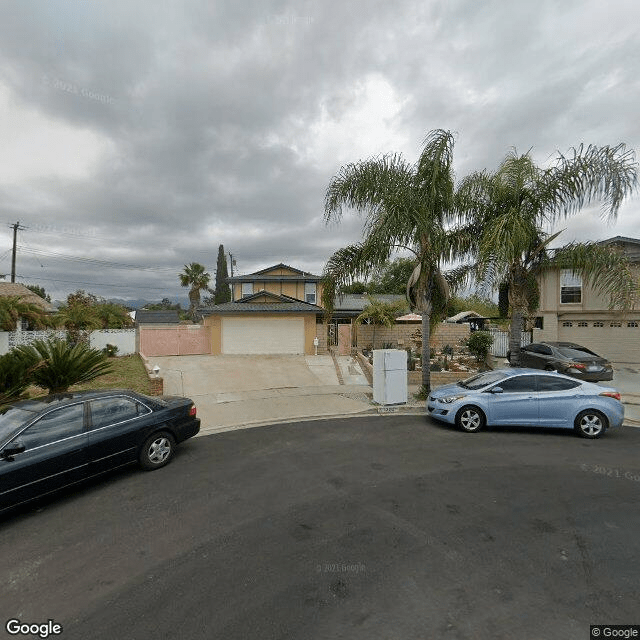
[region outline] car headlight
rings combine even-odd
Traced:
[[[461,399],[465,397],[465,393],[461,395],[447,396],[448,397],[438,398],[437,401],[446,404],[449,404]]]

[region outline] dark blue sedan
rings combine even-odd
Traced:
[[[553,372],[543,372],[536,369],[517,368],[497,370],[478,374],[462,381],[441,387],[431,392],[426,403],[428,413],[434,418],[457,426],[467,432],[477,432],[487,425],[543,426],[575,429],[578,434],[586,438],[598,438],[609,428],[622,426],[624,416],[624,407],[619,393],[615,390]]]
[[[200,420],[196,416],[196,407],[190,399],[177,397],[150,397],[127,390],[110,390],[69,393],[18,402],[0,410],[0,511],[129,463],[137,462],[146,470],[158,469],[170,462],[177,444],[197,434],[200,428]]]

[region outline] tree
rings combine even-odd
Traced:
[[[207,290],[211,275],[206,272],[204,266],[196,262],[192,262],[184,267],[184,271],[179,274],[179,278],[181,286],[186,287],[190,287],[189,292],[189,299],[190,303],[189,314],[190,318],[195,322],[196,310],[200,305],[201,291]]]
[[[101,323],[101,329],[121,329],[133,327],[134,323],[133,320],[124,306],[113,302],[105,301],[100,301],[95,308],[96,314]]]
[[[407,311],[408,304],[404,301],[389,303],[384,302],[371,296],[368,296],[368,303],[365,307],[360,315],[356,318],[355,323],[360,324],[365,321],[370,321],[374,328],[373,333],[373,348],[376,348],[376,326],[392,327],[395,323],[395,319]]]
[[[637,296],[637,285],[630,270],[628,260],[615,249],[595,243],[570,243],[552,252],[548,246],[562,233],[548,234],[543,228],[580,211],[586,205],[598,200],[603,203],[603,216],[615,221],[621,202],[637,188],[637,165],[633,151],[628,151],[623,143],[613,147],[580,146],[571,150],[568,156],[560,154],[551,168],[543,169],[535,165],[529,153],[518,155],[515,150],[505,158],[495,173],[480,172],[470,175],[460,185],[457,194],[458,210],[468,229],[474,230],[478,241],[473,244],[476,260],[474,272],[484,291],[507,286],[508,303],[512,313],[509,345],[512,365],[519,366],[521,335],[524,317],[536,311],[539,297],[537,277],[547,269],[558,268],[571,269],[598,292],[609,294],[611,307],[627,308]]]
[[[51,299],[50,295],[46,294],[45,290],[43,287],[36,285],[25,285],[27,288],[37,295],[42,298],[47,302],[51,303]]]
[[[2,296],[0,299],[0,328],[4,331],[16,331],[18,321],[22,318],[27,320],[35,329],[40,329],[52,326],[53,320],[40,306],[34,303],[27,302],[20,296]]]
[[[35,366],[32,371],[30,377],[34,384],[42,388],[47,389],[49,394],[66,393],[71,385],[93,380],[103,374],[111,372],[112,368],[106,356],[100,351],[89,347],[83,343],[71,345],[62,340],[54,339],[46,341],[39,340],[28,346],[24,345],[18,346],[14,351],[27,362],[33,366],[40,362],[40,366]]]
[[[415,267],[415,261],[411,258],[397,258],[383,266],[383,267],[375,277],[373,281],[372,293],[381,294],[405,294],[407,284]]]
[[[222,243],[219,247],[217,260],[214,296],[214,304],[220,304],[231,301],[231,291],[228,283],[227,282],[228,275],[226,257]]]
[[[97,312],[98,297],[93,294],[88,294],[83,290],[78,290],[67,296],[67,304],[60,307],[55,317],[55,321],[58,326],[63,326],[67,332],[68,338],[71,343],[88,342],[88,333],[94,329],[98,329],[102,327],[102,322]]]
[[[332,310],[334,297],[340,286],[369,275],[384,265],[395,250],[404,249],[413,254],[413,270],[407,283],[406,292],[412,307],[422,314],[422,362],[429,363],[429,339],[431,326],[444,316],[450,289],[463,280],[468,268],[451,272],[445,276],[441,268],[444,261],[455,257],[468,240],[455,229],[446,229],[446,223],[452,219],[454,210],[454,182],[452,166],[454,139],[449,131],[435,130],[428,135],[417,163],[411,166],[399,155],[388,155],[343,166],[331,180],[325,196],[325,222],[340,221],[345,205],[366,216],[363,242],[337,250],[330,258],[323,272],[323,304],[328,311]],[[423,393],[430,391],[430,373],[428,365],[422,367]]]

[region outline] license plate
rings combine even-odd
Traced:
[[[587,371],[590,372],[594,372],[601,371],[602,369],[602,367],[595,365],[590,365],[587,367]]]

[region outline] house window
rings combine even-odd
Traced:
[[[622,323],[620,322],[610,322],[610,327],[621,327],[622,325]]]
[[[587,327],[588,325],[588,323],[584,321],[580,321],[577,326],[580,327]]]
[[[604,327],[604,323],[600,321],[597,321],[593,323],[594,328],[595,327]]]
[[[637,328],[639,325],[637,321],[631,321],[627,323],[627,327],[630,328],[632,327]]]
[[[243,282],[242,285],[242,296],[243,298],[249,296],[253,294],[253,283],[251,282]]]
[[[317,286],[315,282],[305,282],[304,288],[305,296],[305,302],[311,304],[316,304],[316,300]]]
[[[561,303],[581,303],[581,295],[582,283],[581,276],[569,269],[562,269],[560,276],[561,298]]]
[[[562,323],[563,328],[564,327],[572,327],[573,325],[574,324],[570,321],[566,321]]]

